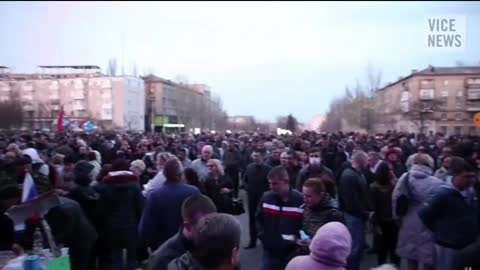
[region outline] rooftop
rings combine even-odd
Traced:
[[[385,86],[376,91],[380,91],[384,90],[389,87],[411,78],[414,76],[420,76],[424,75],[431,76],[457,75],[480,75],[480,66],[470,66],[448,67],[436,67],[430,65],[430,66],[420,71],[414,71],[409,75],[398,80],[392,83],[389,83]]]
[[[81,69],[100,69],[100,67],[95,65],[74,65],[70,66],[66,65],[57,65],[59,66],[51,65],[47,65],[43,66],[44,65],[40,66],[37,67],[41,68],[64,68]]]

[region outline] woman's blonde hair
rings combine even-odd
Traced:
[[[220,160],[216,159],[210,159],[207,163],[211,161],[214,162],[214,163],[217,167],[219,174],[219,175],[223,176],[225,175],[223,166]]]

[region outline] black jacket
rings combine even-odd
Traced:
[[[356,170],[352,167],[349,167],[344,170],[339,179],[337,185],[338,188],[339,204],[341,210],[349,214],[362,218],[366,219],[368,216],[368,211],[370,211],[371,207],[369,195],[369,188],[367,184],[366,180],[362,173]]]
[[[225,170],[228,171],[238,171],[241,165],[242,161],[242,157],[239,151],[235,149],[231,150],[233,151],[227,150],[225,151],[223,159],[224,160]]]
[[[87,217],[99,234],[104,232],[105,228],[106,219],[107,211],[104,200],[101,199],[100,193],[96,191],[93,187],[87,186],[78,186],[71,190],[68,196],[71,199],[77,202],[81,207]]]
[[[265,192],[260,200],[257,211],[257,229],[259,238],[262,242],[265,249],[278,256],[285,256],[295,250],[296,246],[282,239],[282,234],[293,235],[298,236],[302,226],[303,209],[299,207],[303,204],[303,197],[301,193],[296,190],[291,190],[289,199],[287,202],[283,202],[280,197],[271,191]]]
[[[472,200],[470,206],[459,192],[449,187],[444,186],[425,201],[419,210],[418,215],[427,228],[429,228],[433,233],[436,243],[442,246],[455,249],[462,249],[474,241],[479,231],[478,224],[477,207],[476,202]]]
[[[123,246],[124,244],[137,238],[137,228],[142,214],[144,199],[138,184],[138,179],[136,176],[129,174],[119,174],[117,172],[111,173],[105,177],[103,182],[98,188],[99,192],[104,200],[107,209],[106,220],[107,218],[106,224],[108,231],[112,233],[112,245],[119,246]]]
[[[233,183],[231,179],[226,175],[220,176],[218,180],[208,177],[205,182],[205,194],[213,201],[217,208],[219,213],[229,213],[232,201],[233,196],[233,192],[227,193],[221,193],[221,189],[226,188],[233,190]]]
[[[297,178],[302,168],[303,167],[296,165],[298,166],[296,166],[292,168],[287,168],[288,176],[289,174],[290,183],[290,187],[293,188],[297,185],[296,184]]]
[[[193,247],[193,242],[185,238],[182,233],[182,229],[180,229],[180,232],[175,235],[168,240],[164,243],[153,253],[151,257],[148,265],[146,270],[166,270],[169,263],[182,255]]]
[[[304,210],[303,219],[303,224],[302,228],[305,232],[312,239],[317,231],[320,227],[327,223],[336,221],[345,224],[343,213],[334,205],[334,201],[326,194],[326,198],[317,205],[311,208],[309,208],[302,206]]]
[[[265,164],[259,165],[254,164],[256,163],[252,163],[247,166],[243,179],[244,182],[247,186],[247,190],[248,194],[254,196],[259,197],[265,192],[269,190],[269,186],[267,176],[271,169],[272,168]]]

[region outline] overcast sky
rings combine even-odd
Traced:
[[[274,120],[277,116],[291,113],[303,122],[309,122],[313,116],[325,113],[331,100],[343,93],[346,85],[354,86],[357,79],[365,81],[367,64],[382,70],[382,81],[385,83],[409,74],[412,69],[422,69],[430,65],[449,66],[460,60],[467,64],[478,64],[480,60],[480,2],[398,2],[392,3],[374,2],[368,3],[286,2],[73,2],[0,2],[0,34],[1,40],[0,65],[12,67],[14,72],[34,72],[37,65],[76,65],[85,64],[100,65],[104,71],[110,57],[122,62],[122,34],[124,38],[124,61],[126,73],[131,73],[134,62],[141,74],[153,70],[155,75],[168,79],[175,79],[179,74],[187,77],[189,82],[209,84],[214,92],[219,94],[229,115],[253,115],[262,120]],[[425,18],[449,14],[466,16],[466,49],[457,52],[439,51],[425,48],[426,30]]]

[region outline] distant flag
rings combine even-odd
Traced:
[[[62,132],[63,131],[64,121],[64,114],[63,105],[59,113],[57,121],[57,130],[58,132]]]
[[[32,176],[27,172],[24,180],[22,194],[22,203],[35,199],[38,195]]]

